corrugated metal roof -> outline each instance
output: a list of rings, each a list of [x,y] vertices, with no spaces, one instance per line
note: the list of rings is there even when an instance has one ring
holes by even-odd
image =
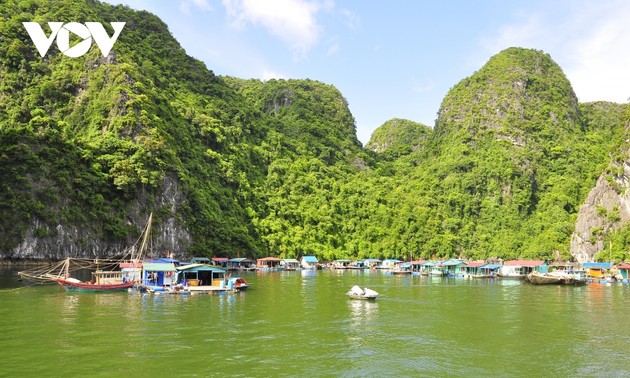
[[[609,269],[612,267],[612,263],[608,262],[586,262],[582,264],[583,268],[593,268],[597,269],[598,268]]]
[[[422,264],[426,262],[426,260],[413,260],[415,261],[410,261],[409,264],[412,264],[417,265]]]
[[[289,263],[298,263],[300,262],[296,259],[288,258],[290,259],[283,259],[284,262]]]
[[[470,262],[465,265],[468,267],[480,267],[486,265],[486,263],[482,261],[483,262],[474,261],[476,262]]]
[[[172,272],[176,271],[176,269],[173,263],[143,263],[143,268],[145,271],[162,272]]]
[[[442,264],[445,266],[454,266],[462,264],[466,264],[461,260],[455,259],[451,259],[446,261]]]
[[[257,259],[257,261],[281,261],[281,259],[280,258],[272,257],[267,257],[263,258]]]
[[[318,259],[314,256],[303,256],[302,259],[306,262],[313,263],[317,263],[318,261]]]
[[[630,264],[625,263],[627,264],[621,264],[617,267],[620,269],[630,269]]]
[[[486,264],[482,266],[479,268],[493,270],[500,268],[502,266],[499,264]]]
[[[512,260],[504,263],[505,266],[518,266],[531,267],[535,267],[543,265],[546,262],[543,260]]]
[[[189,264],[189,265],[177,267],[177,270],[184,271],[205,271],[222,272],[226,272],[226,270],[218,267],[204,264]]]
[[[253,261],[251,259],[243,258],[233,258],[228,261],[233,262],[249,262]]]
[[[209,258],[205,257],[193,257],[190,261],[190,263],[211,263],[211,261]]]

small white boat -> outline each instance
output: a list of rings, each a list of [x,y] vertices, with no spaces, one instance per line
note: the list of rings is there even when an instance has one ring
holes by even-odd
[[[351,299],[374,300],[379,294],[379,293],[373,290],[367,288],[361,289],[358,285],[354,285],[347,293],[347,294]]]

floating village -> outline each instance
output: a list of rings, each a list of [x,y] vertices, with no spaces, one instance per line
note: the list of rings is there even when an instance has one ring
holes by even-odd
[[[69,291],[81,291],[100,292],[134,290],[155,294],[205,294],[238,292],[248,288],[248,283],[241,273],[254,271],[265,272],[308,270],[377,270],[383,274],[396,275],[409,275],[471,279],[497,278],[502,279],[520,279],[531,284],[584,285],[591,283],[630,283],[630,263],[615,265],[609,262],[591,262],[579,264],[554,262],[550,263],[544,260],[468,261],[460,259],[451,259],[440,261],[427,261],[423,260],[405,261],[394,259],[371,259],[357,260],[341,259],[322,263],[314,256],[304,256],[299,259],[289,258],[266,257],[257,259],[216,257],[197,257],[184,261],[168,258],[137,260],[107,260],[67,259],[50,266],[35,268],[18,272],[21,279],[41,283],[57,283]],[[378,294],[370,290],[354,287],[347,294],[354,299],[375,299]],[[89,280],[83,281],[73,276],[73,272],[83,271],[83,277],[91,269]]]

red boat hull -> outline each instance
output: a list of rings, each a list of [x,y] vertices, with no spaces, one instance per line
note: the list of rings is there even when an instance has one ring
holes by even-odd
[[[76,282],[70,281],[63,279],[57,279],[57,282],[68,291],[76,291],[99,292],[125,291],[133,286],[135,282],[131,282],[112,284],[94,284],[82,282]]]

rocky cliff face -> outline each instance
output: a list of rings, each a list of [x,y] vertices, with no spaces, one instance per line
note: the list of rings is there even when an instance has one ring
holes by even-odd
[[[590,192],[585,202],[579,210],[574,231],[571,238],[570,254],[579,262],[592,261],[595,255],[606,248],[602,239],[608,233],[620,228],[626,222],[630,220],[630,193],[628,189],[630,185],[630,161],[626,161],[620,168],[624,171],[622,175],[611,176],[608,172],[600,176],[595,187]]]
[[[82,258],[102,258],[119,256],[125,253],[138,239],[130,237],[127,241],[115,240],[107,240],[97,236],[98,232],[93,225],[65,225],[59,224],[54,228],[34,218],[32,223],[27,228],[24,239],[1,259],[60,260],[67,257]],[[177,255],[187,250],[192,240],[188,231],[175,216],[185,200],[184,194],[179,190],[177,180],[167,176],[162,183],[162,190],[156,199],[155,204],[171,214],[156,221],[152,224],[151,239],[153,250],[153,257],[160,257],[168,253],[174,253],[175,257],[182,257]],[[132,207],[127,217],[127,225],[138,230],[136,235],[140,235],[145,226],[148,217],[145,199],[139,198]]]

